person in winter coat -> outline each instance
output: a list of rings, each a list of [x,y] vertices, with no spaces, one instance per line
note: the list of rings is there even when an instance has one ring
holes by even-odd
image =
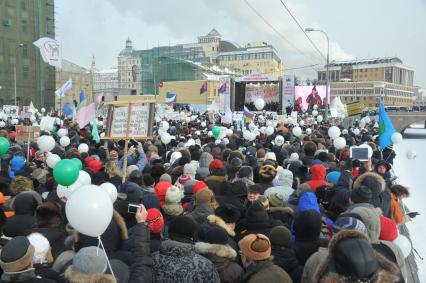
[[[334,236],[330,243],[327,257],[317,268],[312,282],[372,282],[376,283],[387,282],[402,282],[399,273],[398,267],[379,253],[375,252],[370,243],[369,239],[365,234],[355,231],[346,230],[340,232]]]
[[[253,170],[251,167],[247,166],[242,166],[236,174],[236,175],[231,181],[231,183],[239,182],[243,182],[246,186],[247,187],[254,185],[254,183],[253,178],[254,178],[253,174]]]
[[[291,239],[291,232],[287,227],[283,226],[276,226],[270,231],[269,237],[271,244],[271,253],[273,257],[273,262],[287,272],[295,283],[300,282],[303,271],[303,265],[299,264],[295,252],[292,248]]]
[[[208,230],[205,235],[203,242],[197,242],[195,245],[195,251],[210,260],[214,265],[219,275],[221,283],[227,283],[240,282],[244,272],[240,265],[239,265],[234,261],[238,253],[228,244],[228,237],[227,232],[223,229],[217,226]]]
[[[259,182],[256,184],[258,185],[262,188],[261,193],[261,194],[265,194],[264,193],[268,188],[273,187],[272,183],[277,174],[277,170],[274,166],[267,164],[269,165],[264,165],[260,168],[259,173]]]
[[[36,275],[44,278],[52,280],[57,281],[59,274],[51,268],[54,260],[51,249],[48,239],[39,233],[33,233],[27,236],[27,237],[31,244],[34,248],[33,265]]]
[[[318,187],[323,186],[330,186],[330,182],[329,184],[325,179],[327,172],[325,166],[321,164],[315,164],[315,165],[311,167],[310,171],[313,178],[309,181],[304,182],[310,186],[312,191],[315,192]]]
[[[214,209],[218,206],[213,193],[210,189],[203,189],[196,193],[195,198],[194,206],[194,210],[187,214],[185,215],[188,217],[194,220],[196,223],[201,224],[205,221],[209,215],[214,214]]]
[[[37,207],[38,203],[34,196],[31,194],[22,192],[16,196],[14,202],[15,216],[9,217],[6,224],[3,228],[3,232],[5,236],[10,237],[23,236],[28,234],[35,223],[35,219],[34,214]]]
[[[273,184],[274,186],[267,189],[263,194],[267,197],[272,194],[276,193],[282,195],[283,197],[283,201],[287,201],[290,196],[294,191],[292,187],[293,183],[293,173],[289,170],[281,168],[283,167],[278,167],[277,174],[274,180],[273,179]]]
[[[170,239],[162,241],[159,252],[152,254],[153,266],[153,273],[152,282],[162,283],[181,282],[196,283],[200,282],[211,283],[217,283],[221,281],[213,263],[206,258],[196,253],[193,244],[193,239],[196,229],[196,223],[190,218],[186,216],[178,216],[170,222],[169,233]]]
[[[416,212],[411,212],[405,213],[404,203],[403,205],[402,200],[404,198],[408,198],[410,195],[409,189],[401,185],[397,184],[398,185],[393,185],[391,188],[392,197],[391,202],[391,217],[396,223],[397,224],[403,224],[408,221],[417,216],[419,214]]]
[[[372,172],[366,172],[358,177],[353,183],[352,189],[355,190],[363,185],[369,188],[372,194],[371,199],[369,203],[376,207],[380,208],[384,216],[390,217],[391,195],[390,189],[386,185],[385,181],[379,174]]]
[[[150,249],[151,253],[158,252],[163,238],[164,220],[164,219],[160,211],[156,208],[151,208],[146,210],[148,213],[146,222],[148,223],[148,227],[150,232]]]
[[[210,169],[210,174],[209,176],[205,178],[205,183],[208,185],[209,189],[213,191],[215,195],[223,195],[224,193],[222,190],[224,186],[222,185],[227,182],[228,179],[226,174],[226,170],[222,161],[215,159],[210,164],[209,171]]]
[[[27,238],[23,236],[17,236],[9,241],[2,249],[0,256],[0,266],[3,271],[1,278],[1,282],[15,282],[30,283],[35,282],[46,283],[57,282],[52,280],[38,277],[35,272],[35,270],[32,266],[35,249]]]
[[[118,199],[114,204],[114,209],[124,218],[126,225],[128,229],[135,225],[134,214],[128,212],[128,205],[130,204],[139,205],[143,196],[142,188],[135,183],[131,182],[126,182],[121,185],[119,189],[119,195],[123,194],[125,199]]]
[[[271,245],[268,237],[262,234],[249,234],[239,241],[239,244],[242,264],[246,271],[243,277],[243,282],[253,283],[262,282],[272,282],[291,283],[293,282],[288,274],[282,269],[273,263],[271,256]]]
[[[198,170],[197,168],[196,173],[196,174],[195,178],[198,180],[203,180],[208,176],[210,175],[210,169],[209,171],[210,164],[213,160],[213,156],[209,153],[207,152],[203,152],[200,157]]]

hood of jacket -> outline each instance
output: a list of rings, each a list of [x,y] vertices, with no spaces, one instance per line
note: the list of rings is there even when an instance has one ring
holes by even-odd
[[[213,157],[210,153],[206,152],[202,152],[199,161],[199,168],[209,168],[210,163],[213,161]]]
[[[320,164],[315,164],[317,165],[312,166],[310,170],[310,171],[312,175],[312,180],[325,180],[326,174],[326,168],[324,165]]]
[[[211,224],[218,226],[222,228],[226,231],[229,236],[234,237],[235,235],[235,231],[228,227],[223,219],[218,216],[212,214],[207,217],[208,222]]]
[[[280,166],[279,166],[277,170],[277,174],[275,178],[272,183],[273,183],[274,186],[280,186],[289,187],[291,188],[293,184],[293,174],[290,170],[284,169]]]
[[[372,172],[366,172],[358,177],[353,183],[353,189],[357,189],[358,188],[362,185],[367,186],[372,192],[374,197],[375,196],[376,196],[386,189],[386,185],[385,181],[382,176],[376,173]]]
[[[198,253],[203,255],[208,254],[213,254],[219,257],[224,258],[232,259],[236,258],[237,254],[235,250],[228,245],[225,245],[213,244],[202,242],[197,242],[195,245],[195,251]]]
[[[15,214],[18,215],[29,215],[34,216],[35,211],[38,205],[37,201],[33,195],[29,193],[19,193],[15,198],[14,202],[14,206]]]
[[[318,212],[320,212],[320,211],[316,195],[314,193],[310,192],[306,192],[301,195],[301,196],[298,203],[298,211],[301,212],[308,210],[314,210]]]
[[[345,253],[344,259],[339,259],[339,263],[335,257],[337,247],[341,241],[351,239],[355,240],[360,239],[364,240],[370,243],[369,238],[365,235],[363,233],[351,230],[344,230],[335,235],[330,241],[329,246],[329,250],[327,258],[320,263],[314,274],[314,282],[336,283],[340,282],[344,283],[349,282],[355,282],[343,275],[337,273],[337,264],[343,266],[341,265],[351,266],[354,273],[370,270],[374,272],[370,275],[370,282],[378,283],[383,282],[398,282],[399,278],[399,270],[397,266],[388,260],[378,252],[374,251],[372,247],[370,251],[366,251],[363,253],[352,253],[349,248],[346,252],[341,249],[339,253]],[[362,259],[358,258],[363,255]]]
[[[380,215],[381,215],[380,211],[375,208],[368,207],[364,206],[359,206],[351,209],[349,213],[358,215],[359,217],[365,225],[368,230],[368,235],[372,243],[375,244],[379,242],[380,228]]]

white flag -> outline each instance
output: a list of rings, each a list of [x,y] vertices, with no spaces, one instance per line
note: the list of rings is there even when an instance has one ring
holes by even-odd
[[[55,95],[59,97],[64,97],[67,91],[71,90],[72,88],[72,79],[70,78],[67,82],[58,89],[55,91]]]
[[[60,42],[54,39],[49,38],[47,37],[43,37],[32,43],[41,50],[40,51],[40,52],[44,62],[45,62],[52,66],[59,68],[61,68],[62,63],[61,46]]]

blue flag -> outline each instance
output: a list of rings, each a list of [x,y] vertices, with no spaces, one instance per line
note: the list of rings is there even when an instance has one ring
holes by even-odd
[[[67,116],[71,116],[73,113],[73,111],[69,104],[65,104],[62,111],[63,111],[63,113]]]
[[[83,90],[81,90],[80,93],[80,104],[84,99],[85,101],[85,95]]]
[[[381,150],[382,150],[389,146],[393,144],[391,137],[396,131],[392,123],[392,122],[386,112],[380,98],[378,98],[379,110],[379,143]]]

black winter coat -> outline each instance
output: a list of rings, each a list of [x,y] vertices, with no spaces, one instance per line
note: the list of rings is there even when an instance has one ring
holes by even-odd
[[[271,251],[272,257],[273,255],[273,260],[274,264],[280,267],[286,271],[290,276],[293,281],[293,283],[297,283],[301,281],[301,279],[303,272],[304,266],[299,263],[296,257],[296,253],[292,248],[280,246],[272,246]]]
[[[328,245],[328,241],[324,239],[320,239],[316,241],[304,242],[294,242],[293,244],[293,248],[295,252],[297,260],[298,260],[299,264],[304,266],[309,257],[316,252],[317,252],[320,247],[327,247]]]

